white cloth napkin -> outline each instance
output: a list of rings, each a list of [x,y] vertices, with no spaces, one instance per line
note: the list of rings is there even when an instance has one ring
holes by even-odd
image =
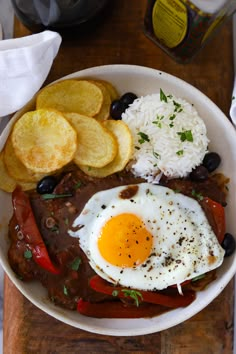
[[[236,76],[234,80],[234,85],[232,95],[232,100],[230,110],[230,116],[234,125],[236,126]]]
[[[62,40],[60,35],[56,32],[46,30],[40,33],[31,35],[25,37],[0,41],[0,117],[13,113],[19,109],[31,99],[40,88],[45,80],[49,72],[54,59],[58,52]]]
[[[236,126],[236,13],[233,17],[233,55],[234,73],[234,84],[232,94],[232,100],[230,110],[230,116],[234,125]]]

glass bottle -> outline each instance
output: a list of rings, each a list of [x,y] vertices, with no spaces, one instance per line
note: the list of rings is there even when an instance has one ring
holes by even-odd
[[[178,62],[183,63],[189,62],[207,42],[212,35],[225,23],[236,10],[236,0],[148,0],[144,22],[144,31],[147,36]]]
[[[50,29],[59,31],[70,30],[71,28],[75,28],[83,30],[94,26],[103,15],[103,11],[109,0],[12,0],[12,4],[16,15],[23,24],[33,32],[38,32],[46,29]]]

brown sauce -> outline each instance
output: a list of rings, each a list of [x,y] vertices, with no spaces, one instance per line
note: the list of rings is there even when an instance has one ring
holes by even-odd
[[[29,194],[32,207],[38,227],[42,236],[50,257],[53,262],[61,267],[62,271],[61,275],[54,275],[42,269],[34,262],[32,258],[25,258],[25,252],[27,249],[27,245],[19,229],[14,216],[11,219],[9,225],[9,235],[11,243],[8,253],[9,261],[12,268],[19,277],[24,281],[29,281],[33,279],[40,281],[45,288],[47,288],[49,298],[58,305],[73,310],[75,309],[79,298],[93,302],[100,302],[108,299],[114,301],[114,298],[94,291],[88,285],[90,278],[95,274],[89,264],[86,256],[80,248],[78,239],[69,236],[68,232],[75,218],[82,210],[86,203],[96,192],[120,186],[131,185],[122,191],[120,197],[123,198],[131,198],[138,192],[138,184],[144,181],[140,178],[136,178],[130,174],[125,173],[117,174],[101,179],[95,179],[87,176],[81,172],[76,170],[68,173],[62,177],[54,191],[56,194],[65,193],[71,193],[72,197],[44,200],[42,196],[33,191]],[[193,188],[204,195],[214,195],[214,199],[219,202],[225,203],[225,196],[221,189],[214,180],[209,179],[207,182],[198,184],[185,180],[162,180],[162,184],[171,188],[180,190],[183,193],[192,196],[191,192]],[[177,289],[171,289],[171,292],[175,291],[177,294]],[[162,311],[166,311],[165,306]],[[165,292],[169,292],[168,288]]]

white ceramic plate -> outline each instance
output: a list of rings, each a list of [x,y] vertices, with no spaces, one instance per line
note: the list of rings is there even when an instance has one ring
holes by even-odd
[[[204,120],[207,128],[211,151],[216,151],[222,156],[222,162],[220,169],[226,176],[230,177],[228,204],[226,208],[227,220],[227,231],[236,236],[235,216],[236,212],[236,131],[227,118],[216,105],[203,94],[195,88],[183,81],[166,73],[148,68],[128,65],[108,65],[87,69],[70,75],[65,78],[89,77],[107,80],[114,84],[120,93],[131,91],[139,96],[154,93],[159,93],[160,87],[165,92],[173,93],[176,97],[181,97],[194,104],[200,115]],[[209,304],[224,288],[231,279],[236,271],[236,253],[224,261],[223,265],[218,271],[218,277],[207,289],[197,294],[197,299],[188,307],[174,310],[154,318],[148,319],[97,319],[82,316],[75,311],[66,311],[49,302],[44,288],[38,283],[25,283],[16,278],[8,263],[7,257],[8,243],[7,235],[9,219],[12,211],[10,194],[0,191],[0,260],[5,271],[16,286],[30,301],[42,310],[59,320],[75,327],[95,333],[118,336],[133,336],[158,332],[176,325],[190,318]],[[4,131],[0,138],[0,149],[2,149],[13,122],[17,117],[18,113]]]

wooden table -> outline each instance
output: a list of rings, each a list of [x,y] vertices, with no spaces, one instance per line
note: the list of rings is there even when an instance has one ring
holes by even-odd
[[[144,336],[132,337],[115,337],[96,335],[82,331],[61,323],[42,312],[21,295],[6,276],[5,282],[4,307],[4,354],[39,353],[124,353],[197,354],[231,354],[233,342],[233,279],[218,298],[205,309],[191,319],[171,329],[158,333]],[[232,36],[231,22],[226,25],[217,35],[201,52],[191,64],[183,65],[177,64],[143,34],[143,21],[146,5],[146,1],[129,0],[113,1],[109,12],[99,27],[89,33],[64,40],[47,79],[48,83],[65,75],[88,67],[106,64],[124,63],[142,65],[159,69],[182,78],[202,91],[210,98],[228,115],[231,98],[233,79]],[[15,25],[15,36],[20,37],[31,33],[16,20]]]

